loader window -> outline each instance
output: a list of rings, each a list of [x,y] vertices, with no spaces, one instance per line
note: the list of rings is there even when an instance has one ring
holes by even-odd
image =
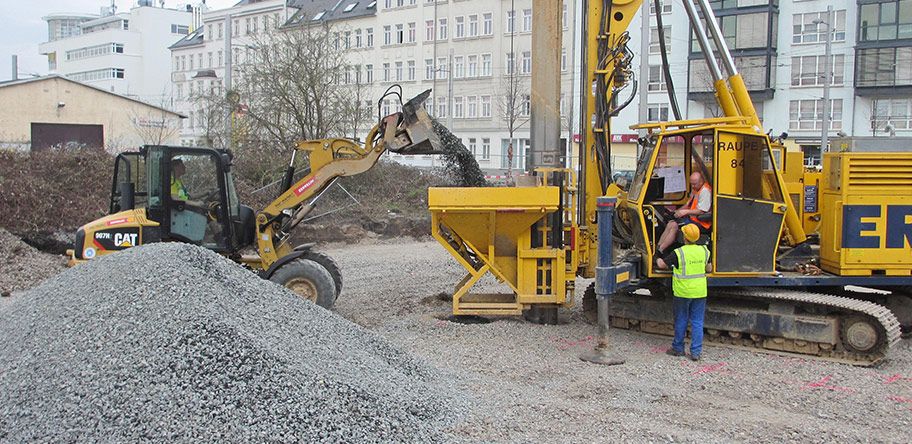
[[[220,176],[219,157],[211,153],[184,153],[173,156],[169,161],[171,172],[169,191],[170,234],[181,241],[196,243],[210,249],[217,249],[224,245],[223,228],[226,222],[224,209],[226,204]]]
[[[717,161],[718,177],[716,189],[719,194],[776,202],[783,202],[782,194],[777,181],[773,163],[771,157],[768,139],[762,136],[719,131],[717,141],[718,157]]]
[[[688,190],[687,178],[688,174],[685,164],[685,139],[680,136],[667,136],[662,138],[652,175],[652,179],[662,178],[664,182],[661,201],[672,202],[681,200],[685,198]]]
[[[656,146],[657,141],[655,137],[650,137],[645,143],[640,145],[641,152],[637,160],[636,169],[633,180],[630,185],[628,193],[630,200],[634,201],[638,200],[643,189],[647,178],[646,175],[649,169],[651,158]]]

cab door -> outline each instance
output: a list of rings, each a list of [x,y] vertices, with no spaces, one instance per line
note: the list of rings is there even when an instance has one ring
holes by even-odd
[[[145,207],[147,198],[145,174],[145,164],[143,155],[139,152],[127,152],[116,155],[109,206],[109,215],[125,210]]]
[[[775,272],[775,259],[786,208],[777,177],[778,173],[772,161],[769,140],[767,136],[744,132],[718,130],[716,136],[715,178],[713,215],[714,274],[763,274]]]

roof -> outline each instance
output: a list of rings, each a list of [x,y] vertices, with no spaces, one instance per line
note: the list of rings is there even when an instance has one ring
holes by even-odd
[[[115,96],[119,98],[150,107],[179,116],[181,118],[187,118],[187,116],[168,109],[126,96],[111,92],[104,89],[100,88],[70,79],[58,74],[50,74],[50,75],[14,80],[4,81],[0,82],[0,88],[16,86],[31,83],[55,79],[59,79],[85,87],[93,89],[102,93]]]
[[[176,49],[180,48],[193,46],[200,45],[204,43],[204,26],[200,26],[200,27],[187,35],[183,37],[173,44],[167,48],[169,49]]]
[[[284,26],[291,27],[305,25],[316,22],[329,22],[349,19],[352,18],[375,15],[377,10],[376,6],[377,2],[373,0],[296,0],[294,6],[301,9],[290,17]]]

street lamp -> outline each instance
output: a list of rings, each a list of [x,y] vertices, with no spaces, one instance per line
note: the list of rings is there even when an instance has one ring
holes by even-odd
[[[824,77],[823,94],[823,109],[821,139],[821,143],[820,147],[821,153],[829,151],[828,143],[828,131],[830,123],[830,90],[832,47],[832,26],[833,6],[828,5],[826,15],[826,20],[816,19],[812,22],[816,25],[826,25],[825,56],[824,68],[823,73]]]

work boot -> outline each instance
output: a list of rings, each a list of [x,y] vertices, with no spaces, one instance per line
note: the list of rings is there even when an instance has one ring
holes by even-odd
[[[695,355],[691,354],[689,357],[691,361],[696,361],[694,362],[701,361],[702,357],[700,354]]]
[[[686,355],[683,351],[679,351],[675,350],[672,348],[668,348],[665,353],[668,355],[676,357],[681,357]]]

